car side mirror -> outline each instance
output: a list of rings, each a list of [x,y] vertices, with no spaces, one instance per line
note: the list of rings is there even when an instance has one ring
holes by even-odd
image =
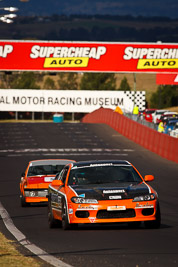
[[[62,181],[60,180],[53,180],[51,184],[53,185],[51,186],[63,186],[64,185]]]
[[[22,172],[21,177],[25,177],[25,172]]]
[[[154,176],[152,175],[145,175],[144,180],[147,182],[153,181],[154,180]]]

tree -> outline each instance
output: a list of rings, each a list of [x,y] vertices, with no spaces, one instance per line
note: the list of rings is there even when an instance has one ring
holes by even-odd
[[[3,89],[7,88],[11,88],[11,86],[12,82],[16,79],[16,75],[14,73],[14,75],[10,72],[2,72],[0,79],[0,88],[4,88]]]
[[[87,73],[83,74],[80,85],[80,89],[83,90],[115,90],[116,88],[116,79],[114,74],[112,73]]]
[[[128,82],[126,77],[124,77],[121,82],[120,85],[119,89],[117,90],[126,91],[131,91],[131,88]]]
[[[178,86],[172,85],[160,85],[155,93],[152,94],[150,101],[150,107],[153,108],[163,109],[168,107],[177,106],[178,106]]]
[[[18,76],[17,76],[16,80],[15,78],[11,85],[11,88],[18,89],[40,89],[40,86],[37,85],[35,75],[33,72],[24,72]]]
[[[78,81],[77,83],[78,74],[76,73],[59,73],[59,79],[58,81],[59,89],[64,90],[77,90],[78,88]]]
[[[44,82],[44,84],[43,88],[46,89],[56,89],[55,83],[54,80],[48,77],[47,77]]]

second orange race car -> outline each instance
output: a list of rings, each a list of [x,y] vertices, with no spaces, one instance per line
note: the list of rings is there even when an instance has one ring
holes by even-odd
[[[120,222],[137,223],[144,222],[146,227],[156,228],[160,228],[161,219],[158,196],[155,190],[150,185],[146,184],[154,179],[153,175],[147,175],[143,178],[134,166],[127,161],[111,160],[113,161],[104,160],[106,161],[92,161],[71,163],[65,166],[61,173],[53,180],[48,189],[48,220],[50,228],[60,225],[62,226],[64,230],[80,224],[103,223],[116,223]]]
[[[46,197],[48,191],[48,187],[49,185],[55,177],[57,173],[58,173],[62,170],[65,165],[76,161],[65,159],[46,159],[42,160],[38,160],[30,161],[24,173],[22,173],[20,183],[20,194],[21,206],[24,207],[30,204],[31,203],[47,203],[48,199]]]

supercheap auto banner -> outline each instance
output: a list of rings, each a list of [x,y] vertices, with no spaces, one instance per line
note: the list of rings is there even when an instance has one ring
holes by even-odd
[[[178,44],[146,43],[122,43],[76,42],[28,41],[10,41],[0,41],[0,70],[8,71],[50,71],[57,72],[55,71],[92,72],[140,72],[155,73],[153,72],[162,73],[178,73]]]

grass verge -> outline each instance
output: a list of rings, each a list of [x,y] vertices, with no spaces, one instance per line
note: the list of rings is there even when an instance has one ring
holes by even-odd
[[[16,242],[11,240],[6,239],[4,235],[1,232],[0,234],[0,266],[3,267],[14,267],[16,266],[21,267],[21,266],[25,267],[29,266],[38,267],[43,266],[38,262],[39,261],[34,259],[30,256],[25,256],[20,253],[16,247],[18,246]]]

